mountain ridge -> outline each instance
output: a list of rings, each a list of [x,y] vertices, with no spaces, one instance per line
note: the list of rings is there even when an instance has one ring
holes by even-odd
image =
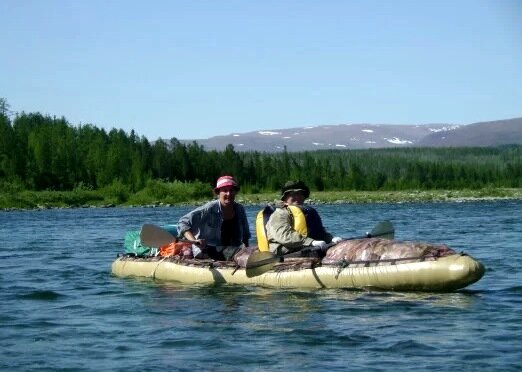
[[[517,118],[479,122],[468,124],[451,124],[447,123],[425,124],[375,124],[363,123],[309,126],[272,130],[262,130],[247,132],[237,132],[226,135],[212,137],[205,139],[179,140],[183,143],[190,143],[194,141],[203,146],[207,150],[214,150],[223,151],[229,143],[238,151],[280,152],[285,150],[290,152],[301,151],[310,151],[324,149],[359,149],[401,147],[485,147],[513,144],[522,144],[522,117]]]

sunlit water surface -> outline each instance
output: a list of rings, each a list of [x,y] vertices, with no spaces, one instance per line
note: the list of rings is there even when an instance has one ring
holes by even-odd
[[[371,229],[379,220],[390,219],[396,227],[396,239],[445,243],[458,251],[464,251],[486,264],[487,272],[482,279],[468,288],[454,293],[404,293],[338,290],[282,290],[237,286],[193,286],[142,279],[123,279],[110,276],[110,265],[122,248],[125,230],[138,230],[143,223],[172,224],[189,208],[90,209],[0,212],[0,231],[2,239],[0,254],[0,370],[144,371],[177,370],[362,370],[366,371],[393,370],[482,370],[515,371],[522,367],[522,287],[520,269],[522,262],[522,201],[496,202],[383,204],[369,205],[317,205],[327,229],[343,237],[358,236]],[[251,224],[259,207],[246,207]]]

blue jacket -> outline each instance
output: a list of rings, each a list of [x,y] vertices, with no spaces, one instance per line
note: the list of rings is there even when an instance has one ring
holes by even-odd
[[[207,244],[211,246],[221,246],[221,228],[223,220],[223,214],[219,200],[213,200],[193,210],[179,219],[178,226],[178,230],[179,236],[183,236],[184,232],[190,230],[197,239],[205,239]],[[239,224],[239,236],[232,237],[232,245],[236,246],[240,246],[243,242],[247,242],[251,236],[245,210],[241,204],[234,202],[235,213]]]

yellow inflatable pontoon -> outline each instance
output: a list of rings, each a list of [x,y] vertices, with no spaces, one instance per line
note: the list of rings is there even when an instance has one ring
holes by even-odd
[[[358,289],[373,288],[382,290],[409,291],[448,292],[463,288],[477,281],[484,275],[485,269],[481,263],[466,254],[452,254],[448,256],[402,260],[385,260],[381,262],[372,261],[352,263],[346,262],[338,264],[321,264],[318,259],[306,258],[298,258],[286,259],[284,263],[278,263],[269,270],[259,275],[247,276],[247,270],[238,266],[235,262],[218,262],[206,260],[183,259],[179,257],[144,257],[120,256],[112,263],[112,273],[119,277],[144,277],[161,280],[195,284],[226,284],[249,285],[279,288],[329,288]]]

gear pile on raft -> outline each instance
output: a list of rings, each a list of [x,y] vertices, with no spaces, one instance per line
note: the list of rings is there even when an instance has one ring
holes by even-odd
[[[112,264],[112,274],[121,277],[143,277],[192,284],[228,284],[251,285],[278,288],[310,288],[374,289],[404,291],[448,292],[464,288],[481,279],[486,268],[472,257],[462,252],[457,252],[446,245],[396,240],[381,232],[393,232],[393,227],[389,221],[383,221],[365,236],[345,240],[329,248],[324,257],[285,257],[253,247],[245,247],[236,252],[231,261],[217,261],[209,259],[193,259],[191,244],[177,237],[174,225],[159,227],[152,225],[144,225],[141,231],[128,231],[125,238],[125,253],[120,255]]]

